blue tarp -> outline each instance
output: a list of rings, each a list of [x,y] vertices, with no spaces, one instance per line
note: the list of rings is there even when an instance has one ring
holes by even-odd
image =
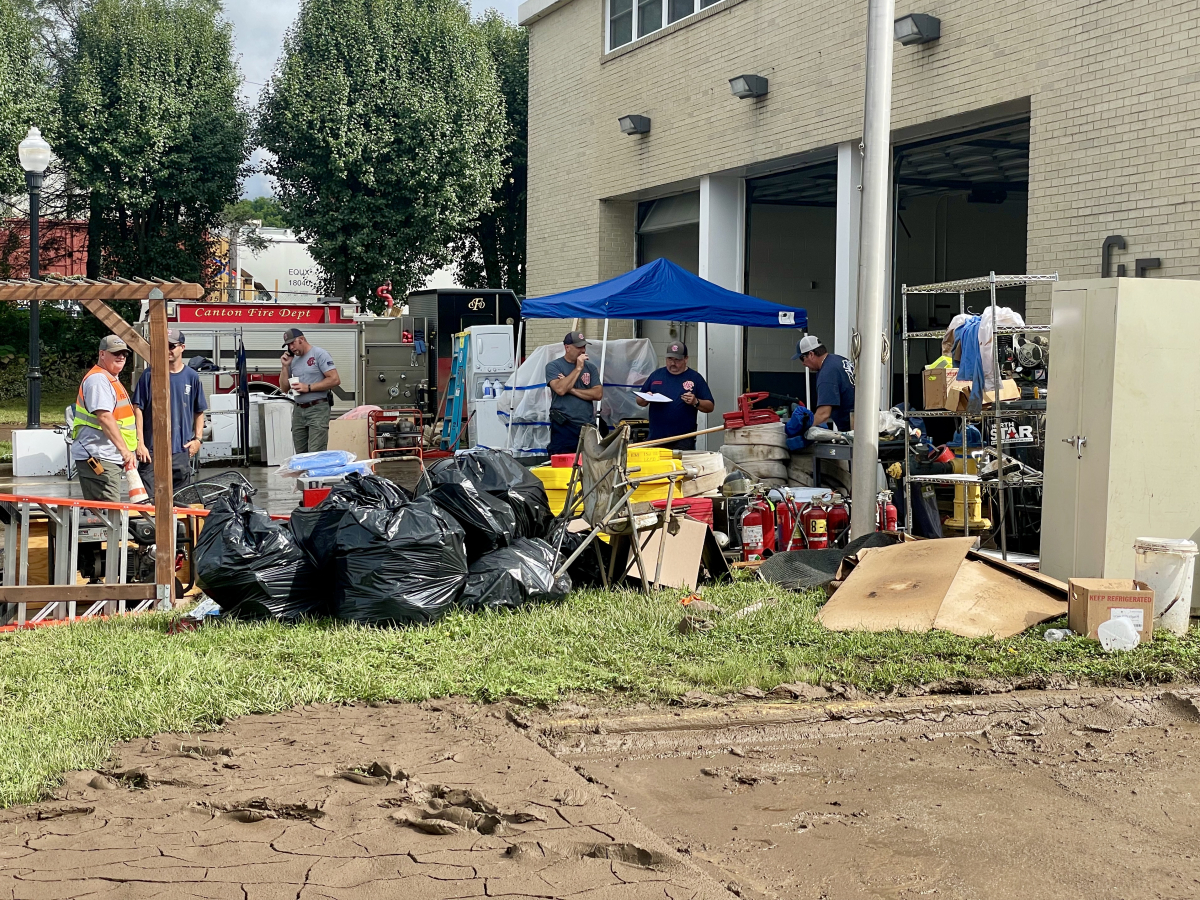
[[[790,307],[727,290],[699,277],[662,258],[627,273],[599,284],[540,298],[526,299],[522,304],[523,319],[550,318],[633,319],[686,322],[701,322],[770,328],[807,328],[806,309]]]

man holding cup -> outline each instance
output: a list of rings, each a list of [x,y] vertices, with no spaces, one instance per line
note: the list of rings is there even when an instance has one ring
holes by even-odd
[[[284,333],[283,344],[285,352],[281,359],[280,387],[291,389],[296,395],[292,419],[292,434],[295,453],[315,452],[327,450],[330,413],[332,402],[331,391],[341,384],[332,356],[323,349],[309,344],[300,328],[291,328]]]

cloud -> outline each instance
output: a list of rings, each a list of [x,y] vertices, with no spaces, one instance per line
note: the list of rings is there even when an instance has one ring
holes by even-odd
[[[297,14],[301,0],[242,0],[225,8],[224,14],[233,27],[235,50],[243,77],[242,98],[250,104],[256,104],[262,89],[268,81],[281,54],[284,36]],[[471,5],[474,16],[479,16],[489,9],[496,9],[509,20],[515,22],[520,0],[472,0]],[[266,176],[258,173],[245,180],[242,193],[244,197],[272,196],[275,188]],[[252,157],[252,162],[260,164],[266,153],[260,147]]]

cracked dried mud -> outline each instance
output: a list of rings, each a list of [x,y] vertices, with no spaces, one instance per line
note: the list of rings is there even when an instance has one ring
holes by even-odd
[[[232,900],[510,897],[684,900],[688,898],[1062,898],[1185,898],[1200,894],[1200,864],[1190,846],[1200,822],[1200,713],[1190,689],[1152,692],[1102,691],[1017,692],[995,697],[929,697],[882,701],[765,702],[712,708],[643,710],[606,715],[569,703],[547,714],[521,709],[517,726],[506,708],[451,701],[316,707],[234,720],[216,735],[157,735],[118,746],[104,770],[70,773],[52,801],[0,811],[0,898],[228,898]]]

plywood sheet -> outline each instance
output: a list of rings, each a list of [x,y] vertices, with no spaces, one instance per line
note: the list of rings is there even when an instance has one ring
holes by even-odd
[[[943,601],[967,554],[977,543],[978,538],[966,537],[905,543],[875,549],[865,556],[821,611],[818,618],[829,629],[839,631],[863,630],[870,631],[929,631],[933,626]]]

